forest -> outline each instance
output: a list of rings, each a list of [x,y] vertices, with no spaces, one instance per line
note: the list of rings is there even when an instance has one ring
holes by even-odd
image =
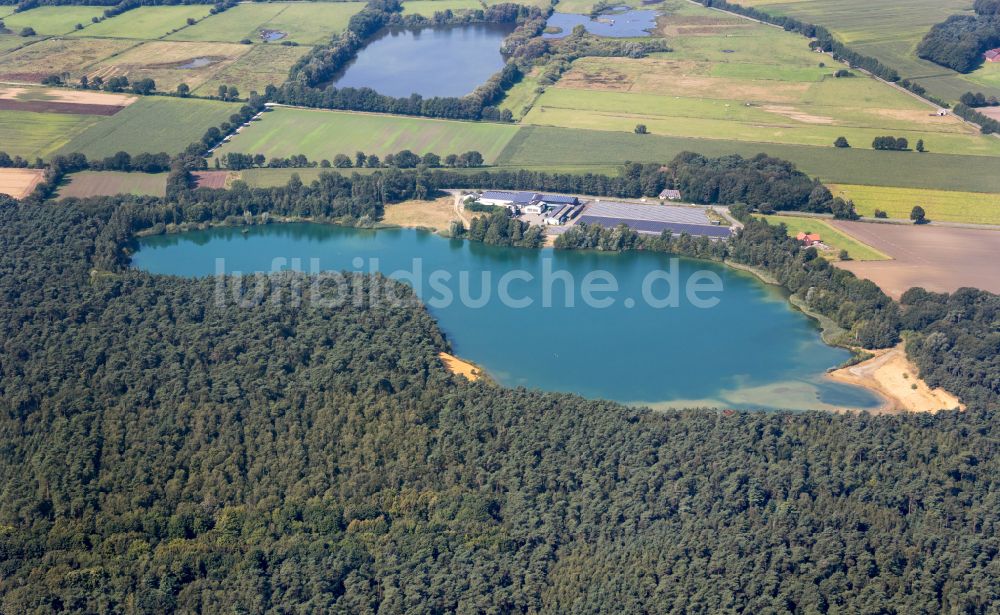
[[[974,15],[953,15],[943,22],[932,27],[917,47],[917,56],[962,73],[967,73],[979,67],[983,61],[983,52],[1000,45],[1000,3],[995,0],[977,0],[974,5]]]
[[[691,410],[662,412],[563,395],[474,383],[449,375],[436,356],[450,344],[418,302],[293,309],[269,303],[217,303],[214,280],[156,276],[127,268],[130,237],[155,221],[220,219],[246,210],[376,216],[385,200],[406,198],[423,180],[451,172],[387,169],[377,181],[326,174],[316,182],[266,190],[193,190],[175,170],[171,198],[121,197],[49,202],[0,198],[0,479],[0,611],[7,612],[467,612],[756,612],[989,613],[998,600],[997,413],[1000,396],[996,296],[969,290],[949,296],[909,292],[898,312],[915,337],[920,368],[968,401],[967,413],[884,416]],[[766,224],[749,223],[727,257],[771,267],[792,287],[814,286],[824,296],[832,269]],[[637,164],[604,184],[625,189],[652,173]],[[679,250],[718,250],[717,244],[682,237],[665,239]],[[846,295],[891,311],[882,294],[859,287]],[[273,289],[302,288],[298,273],[268,277]],[[351,281],[364,294],[371,280],[357,275]],[[636,238],[621,237],[606,246],[615,249]]]

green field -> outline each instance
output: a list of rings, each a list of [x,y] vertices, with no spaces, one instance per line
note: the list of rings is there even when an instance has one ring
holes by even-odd
[[[928,149],[940,153],[1000,156],[1000,140],[983,136],[954,116],[936,117],[935,108],[895,88],[856,72],[853,78],[834,78],[834,73],[845,66],[809,50],[806,38],[692,5],[669,8],[660,28],[679,35],[669,39],[675,51],[643,59],[613,58],[583,58],[542,94],[522,121],[527,124],[596,130],[632,131],[637,124],[644,124],[652,134],[829,147],[842,135],[856,148],[870,148],[874,137],[889,134],[906,138],[913,144],[923,138]]]
[[[566,13],[588,14],[599,0],[560,0],[556,6],[556,11]],[[622,0],[614,2],[616,6],[627,6],[648,8],[651,5],[643,5],[642,0]],[[526,4],[531,4],[531,2],[526,2]]]
[[[254,123],[216,153],[220,158],[229,152],[259,153],[269,157],[284,157],[296,154],[304,154],[311,160],[332,159],[338,153],[352,155],[359,150],[380,155],[409,149],[417,153],[433,152],[443,156],[453,153],[458,154],[471,150],[480,151],[488,163],[492,161],[507,144],[518,130],[517,126],[500,124],[465,122],[357,113],[279,108],[266,114],[262,120]]]
[[[77,135],[107,119],[100,116],[71,114],[39,113],[20,111],[5,111],[0,111],[0,151],[6,151],[10,156],[19,155],[33,162],[36,157],[46,157],[64,145]]]
[[[989,157],[906,152],[877,152],[872,150],[824,148],[794,145],[752,143],[728,140],[699,139],[653,135],[637,135],[623,132],[579,130],[529,126],[521,129],[497,158],[497,165],[543,167],[556,161],[560,164],[580,167],[616,165],[628,160],[643,162],[668,162],[681,151],[692,151],[712,156],[720,156],[734,153],[751,156],[762,152],[795,162],[799,168],[813,176],[829,182],[984,192],[1000,192],[1000,175],[997,171],[997,160]]]
[[[92,25],[92,17],[99,17],[103,15],[105,7],[71,6],[46,6],[32,9],[3,18],[5,25],[8,29],[18,32],[25,27],[31,27],[40,35],[57,35],[66,34],[74,31],[77,24],[81,24],[86,27]]]
[[[854,201],[858,213],[865,216],[873,216],[875,208],[885,211],[890,218],[908,219],[912,208],[917,205],[923,207],[931,220],[981,224],[993,224],[1000,225],[1000,194],[988,194],[971,192],[927,190],[842,184],[828,184],[829,189],[837,196]]]
[[[210,16],[196,24],[183,29],[167,37],[167,40],[198,41],[238,42],[246,38],[258,43],[262,39],[256,34],[264,24],[287,8],[285,3],[244,3],[236,6],[216,15]]]
[[[1000,85],[981,78],[981,70],[971,75],[963,75],[919,58],[915,54],[916,46],[931,27],[955,14],[969,14],[972,6],[971,0],[905,0],[898,2],[873,2],[869,0],[792,0],[788,2],[769,0],[736,0],[737,4],[752,5],[771,14],[791,16],[827,28],[839,39],[858,52],[875,57],[887,65],[893,67],[905,78],[915,79],[935,95],[953,100],[976,85],[994,95],[1000,95]]]
[[[187,26],[187,18],[201,19],[209,15],[212,5],[200,5],[166,6],[145,6],[133,9],[72,34],[76,36],[118,38],[152,40],[162,38],[174,31]]]
[[[251,3],[241,4],[222,13],[210,17],[192,26],[166,37],[171,40],[237,42],[247,38],[256,43],[263,43],[258,33],[263,29],[275,30],[286,33],[287,37],[269,44],[277,45],[286,40],[305,45],[325,43],[334,35],[346,29],[349,19],[364,7],[364,2],[279,2],[275,3]]]
[[[240,105],[216,101],[159,97],[144,97],[115,115],[104,119],[73,138],[61,149],[61,153],[80,152],[90,157],[105,157],[120,151],[126,151],[133,154],[143,152],[175,154],[183,150],[188,144],[200,139],[207,129],[228,120],[229,116],[238,110]]]
[[[37,37],[24,37],[14,34],[0,34],[0,54],[16,49],[26,44],[37,40]]]
[[[429,17],[433,17],[434,13],[449,10],[453,11],[482,9],[482,4],[476,0],[406,0],[403,4],[403,14],[417,14]]]
[[[889,260],[888,256],[872,247],[865,244],[834,228],[821,219],[797,216],[768,215],[763,217],[772,225],[783,224],[787,227],[789,236],[794,236],[801,232],[820,234],[822,242],[829,246],[832,250],[820,250],[820,254],[824,257],[833,260],[839,260],[839,250],[847,250],[851,260],[873,261],[878,260]]]
[[[540,75],[540,69],[536,69],[531,73],[523,77],[521,81],[508,90],[503,100],[499,105],[501,109],[507,109],[511,111],[515,119],[520,120],[523,118],[526,112],[539,96],[537,90],[539,86],[538,79]]]
[[[109,196],[119,194],[126,194],[156,196],[164,196],[166,189],[166,173],[155,174],[108,171],[84,171],[69,175],[60,187],[58,193],[59,198],[67,198],[72,197],[83,198],[97,196]]]

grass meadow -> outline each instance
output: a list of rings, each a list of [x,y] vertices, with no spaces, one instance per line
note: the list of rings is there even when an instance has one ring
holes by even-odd
[[[907,152],[880,152],[871,150],[824,148],[797,145],[754,143],[720,139],[706,139],[652,135],[636,135],[631,133],[528,126],[521,129],[497,158],[497,164],[507,166],[544,167],[556,161],[563,165],[576,167],[617,165],[629,161],[666,163],[682,151],[692,151],[711,156],[720,156],[735,153],[749,157],[762,152],[792,161],[802,170],[826,182],[985,192],[1000,192],[1000,173],[996,173],[997,159],[989,157]]]
[[[456,11],[465,10],[473,10],[482,9],[482,4],[476,0],[407,0],[403,2],[403,15],[416,14],[431,17],[437,12],[448,10]]]
[[[957,14],[968,14],[972,3],[967,0],[908,0],[904,3],[892,2],[873,2],[869,0],[793,0],[786,2],[770,0],[736,0],[738,4],[752,5],[771,14],[792,16],[827,28],[840,40],[859,52],[875,57],[898,71],[904,77],[917,80],[932,93],[945,98],[956,99],[964,92],[976,85],[994,95],[1000,95],[1000,84],[982,79],[983,69],[969,75],[960,74],[916,57],[915,48],[931,26]]]
[[[46,158],[81,133],[107,119],[99,116],[70,114],[42,113],[2,110],[0,114],[0,151],[5,151],[12,156],[18,155],[33,162],[36,157]]]
[[[244,96],[252,91],[262,92],[268,84],[279,85],[287,79],[290,68],[300,57],[309,51],[311,47],[301,46],[283,46],[271,44],[269,45],[255,45],[244,55],[231,64],[216,72],[206,79],[194,92],[197,95],[211,96],[216,94],[220,85],[235,86]]]
[[[17,32],[26,27],[31,27],[40,35],[60,35],[69,33],[75,30],[76,25],[80,24],[86,27],[92,25],[92,18],[102,16],[106,7],[74,6],[45,6],[26,11],[15,13],[3,19],[6,27],[11,30]]]
[[[121,150],[132,154],[144,152],[173,154],[181,151],[189,144],[200,139],[208,128],[218,125],[239,109],[239,104],[205,100],[158,97],[144,97],[113,116],[105,118],[72,138],[61,148],[60,153],[80,152],[90,157],[107,157]]]
[[[109,196],[119,194],[146,195],[151,196],[165,196],[167,173],[154,174],[121,172],[113,171],[85,171],[69,175],[59,188],[58,198],[67,198],[71,197],[84,198],[98,196]]]
[[[839,260],[839,250],[847,250],[850,260],[870,261],[889,260],[889,256],[839,230],[834,228],[822,219],[799,216],[768,215],[763,217],[772,225],[783,224],[787,227],[789,236],[796,236],[799,232],[814,233],[820,233],[821,241],[832,248],[831,250],[821,250],[820,254],[824,257],[831,260]]]
[[[828,186],[835,196],[853,200],[859,214],[872,217],[876,208],[886,211],[890,218],[908,219],[912,208],[917,205],[922,206],[931,220],[965,223],[1000,225],[1000,193],[982,193],[955,191],[930,190],[843,184],[829,184]]]
[[[0,54],[14,50],[27,44],[35,41],[38,37],[24,37],[14,34],[0,34]]]
[[[245,55],[252,51],[253,47],[236,43],[219,43],[168,41],[147,41],[89,67],[88,72],[90,77],[100,76],[106,80],[112,76],[125,74],[132,80],[144,77],[153,78],[159,91],[172,91],[181,83],[186,83],[193,91],[227,69]],[[195,68],[181,68],[197,58],[208,58],[212,62]]]
[[[338,152],[352,156],[358,150],[382,156],[408,148],[419,154],[431,152],[444,156],[452,153],[459,154],[471,150],[479,151],[488,163],[494,160],[518,130],[516,126],[370,114],[285,108],[279,108],[265,114],[261,121],[255,122],[216,153],[221,159],[228,151],[282,157],[303,153],[311,160],[332,159]]]
[[[152,40],[164,37],[176,30],[187,27],[187,19],[201,19],[207,17],[212,7],[206,4],[194,5],[162,6],[144,6],[130,10],[74,33],[72,36],[98,37]]]
[[[346,29],[349,19],[364,7],[364,2],[276,2],[272,3],[244,3],[217,15],[211,16],[194,25],[183,29],[169,36],[167,40],[235,42],[248,39],[256,43],[263,43],[258,33],[263,29],[276,30],[286,33],[287,37],[269,44],[277,46],[283,41],[290,41],[305,45],[309,45],[327,42],[333,35]]]
[[[507,109],[511,111],[515,119],[519,121],[525,116],[527,111],[534,103],[539,95],[537,91],[539,86],[538,79],[541,73],[540,69],[536,68],[529,74],[524,76],[521,81],[508,90],[503,100],[498,106],[502,109]]]
[[[1000,156],[1000,140],[983,136],[954,116],[936,117],[934,108],[897,89],[858,73],[848,78],[834,78],[834,73],[845,66],[810,50],[804,37],[689,5],[670,9],[660,22],[661,29],[688,32],[669,40],[675,51],[644,59],[612,58],[584,58],[576,61],[557,83],[543,93],[523,120],[526,124],[595,130],[632,131],[637,124],[645,124],[652,133],[660,135],[830,147],[836,138],[844,135],[855,148],[870,148],[874,137],[889,134],[906,138],[913,144],[922,138],[929,149],[941,153]]]

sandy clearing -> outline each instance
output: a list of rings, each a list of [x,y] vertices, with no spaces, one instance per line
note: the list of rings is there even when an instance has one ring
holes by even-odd
[[[448,353],[444,352],[439,352],[439,357],[448,371],[456,375],[460,375],[473,382],[479,380],[483,375],[482,370],[473,364]]]
[[[993,119],[1000,121],[1000,106],[990,107],[978,108],[977,111],[982,114]]]
[[[124,94],[93,91],[46,88],[38,88],[19,86],[8,86],[0,85],[0,99],[19,100],[29,101],[43,99],[47,101],[73,104],[92,105],[127,106],[138,100],[137,96]]]
[[[450,195],[432,201],[412,200],[386,206],[384,212],[383,223],[389,225],[410,228],[419,228],[432,229],[438,232],[445,232],[449,230],[452,221],[461,220],[455,206],[455,197]]]
[[[1000,271],[995,262],[1000,252],[1000,231],[993,230],[921,225],[880,224],[848,221],[829,221],[834,227],[890,256],[892,261],[853,261],[839,262],[835,265],[853,272],[860,277],[872,280],[896,300],[909,288],[917,286],[936,292],[952,292],[962,287],[974,287],[1000,294]]]
[[[955,396],[941,388],[932,389],[921,379],[917,376],[917,369],[906,357],[904,343],[893,348],[876,352],[876,356],[858,364],[830,372],[827,376],[836,381],[863,387],[873,391],[885,398],[886,402],[879,411],[885,412],[935,412],[943,409],[966,408]]]
[[[834,119],[829,117],[823,116],[812,115],[791,106],[769,104],[760,107],[765,111],[783,116],[793,120],[811,124],[834,124]]]
[[[13,197],[19,199],[26,197],[33,191],[36,185],[42,181],[44,173],[42,170],[30,169],[8,168],[0,168],[0,194],[5,194]]]

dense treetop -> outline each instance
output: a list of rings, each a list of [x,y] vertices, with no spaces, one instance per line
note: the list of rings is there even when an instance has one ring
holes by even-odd
[[[0,611],[7,612],[380,612],[773,612],[988,613],[997,600],[998,500],[996,296],[967,290],[948,297],[908,293],[898,326],[919,331],[917,359],[933,382],[945,383],[970,404],[968,413],[888,417],[695,410],[661,413],[576,397],[469,383],[448,374],[436,356],[449,344],[416,299],[394,306],[286,307],[215,302],[215,281],[152,275],[127,268],[129,240],[137,230],[270,212],[359,220],[451,173],[389,169],[364,178],[325,175],[317,182],[273,189],[191,190],[182,172],[174,173],[169,199],[127,197],[47,202],[0,200]],[[776,258],[790,285],[835,288],[819,259],[784,242],[783,230],[751,221],[729,256],[768,266]],[[846,281],[837,277],[858,310],[899,311],[878,292]],[[588,181],[624,191],[657,175],[639,164],[620,178]],[[674,248],[719,258],[710,244],[679,237]],[[268,278],[268,285],[289,292],[304,281],[291,274]],[[364,297],[374,280],[352,277]]]

